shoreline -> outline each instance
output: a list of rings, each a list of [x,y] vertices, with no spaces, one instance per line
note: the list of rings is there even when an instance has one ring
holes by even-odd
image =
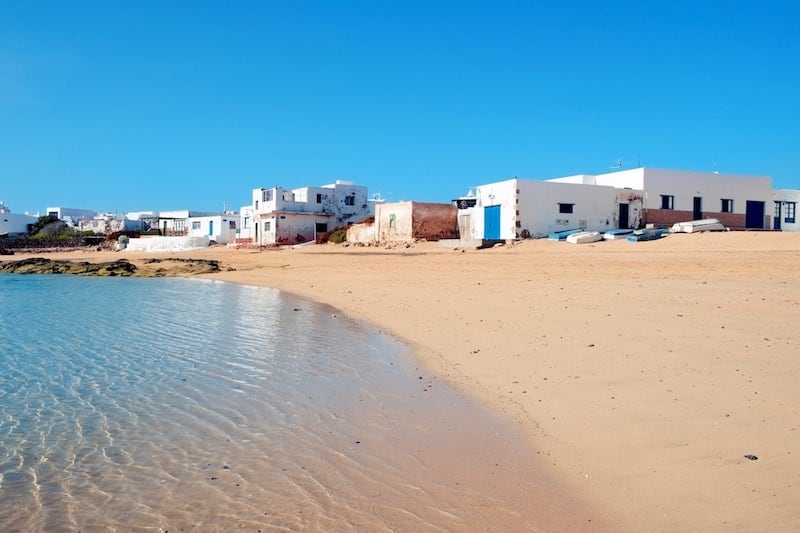
[[[575,246],[538,240],[484,250],[452,251],[427,242],[402,250],[322,245],[258,251],[215,248],[179,253],[67,252],[45,255],[66,259],[97,261],[125,258],[138,265],[149,257],[175,256],[217,260],[233,270],[200,275],[207,278],[272,287],[333,306],[356,319],[367,321],[410,345],[419,361],[428,371],[519,424],[548,461],[548,476],[561,481],[562,492],[586,504],[616,531],[674,531],[787,530],[799,521],[800,481],[793,457],[800,453],[799,400],[795,390],[800,368],[795,352],[800,296],[800,236],[788,233],[729,232],[716,234],[676,235],[649,243],[612,242]],[[41,254],[2,257],[3,262]]]

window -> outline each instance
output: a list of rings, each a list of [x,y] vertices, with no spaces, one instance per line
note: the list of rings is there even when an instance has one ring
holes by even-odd
[[[573,210],[574,204],[568,203],[560,203],[558,204],[559,208],[559,213],[565,214],[569,214],[573,213]]]
[[[229,229],[236,229],[236,222],[234,220],[230,220],[232,221],[229,221]]]
[[[795,223],[795,214],[796,202],[785,202],[785,217],[784,222],[789,223]]]
[[[345,205],[350,206],[354,206],[355,204],[355,194],[352,194],[345,197]]]
[[[272,201],[272,192],[274,192],[270,189],[271,190],[263,190],[262,193],[262,199],[265,203],[266,202]]]
[[[726,213],[733,213],[733,200],[731,199],[721,199],[721,212]]]
[[[199,221],[193,221],[192,224],[192,229],[195,230],[200,230],[201,228],[201,222]],[[177,228],[176,229],[177,231]]]
[[[390,214],[389,219],[389,228],[392,229],[396,229],[396,215],[394,214]]]
[[[182,233],[186,231],[186,221],[181,219],[176,219],[173,223],[173,230],[177,233]]]
[[[674,195],[661,195],[661,209],[674,210]]]
[[[316,203],[322,203],[322,195],[323,194],[320,193],[316,194]]]
[[[265,221],[264,224],[263,228],[265,232],[267,232],[271,231],[271,221]]]

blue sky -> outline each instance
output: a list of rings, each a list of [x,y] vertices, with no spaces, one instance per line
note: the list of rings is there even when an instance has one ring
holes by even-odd
[[[0,197],[16,212],[38,212],[52,205],[118,212],[185,208],[216,211],[249,203],[251,188],[279,186],[291,188],[349,179],[390,200],[448,201],[475,185],[515,177],[538,179],[607,172],[620,159],[624,168],[643,166],[772,176],[774,187],[800,188],[800,12],[797,1],[643,2],[431,1],[148,1],[48,2],[3,0],[0,21]]]

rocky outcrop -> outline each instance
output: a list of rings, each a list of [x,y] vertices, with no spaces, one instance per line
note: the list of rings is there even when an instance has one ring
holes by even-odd
[[[0,263],[0,272],[24,274],[68,274],[90,276],[117,276],[160,277],[202,274],[218,272],[221,270],[219,262],[215,260],[174,258],[158,259],[146,259],[140,267],[125,259],[121,259],[108,262],[98,262],[76,261],[49,259],[41,257],[35,257]]]

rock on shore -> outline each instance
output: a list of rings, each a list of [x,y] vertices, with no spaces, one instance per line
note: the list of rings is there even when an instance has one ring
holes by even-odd
[[[34,257],[15,261],[0,263],[0,272],[26,274],[68,274],[90,276],[120,276],[157,277],[211,273],[220,271],[219,261],[213,260],[169,258],[167,259],[147,259],[141,267],[125,259],[106,262],[95,262],[49,259],[41,257]]]

